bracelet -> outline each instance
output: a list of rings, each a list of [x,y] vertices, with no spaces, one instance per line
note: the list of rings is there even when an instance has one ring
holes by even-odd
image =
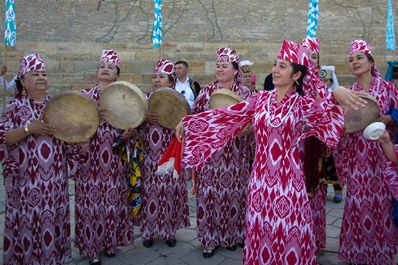
[[[29,131],[28,124],[25,124],[24,127],[23,127],[26,134],[27,135],[29,135]]]

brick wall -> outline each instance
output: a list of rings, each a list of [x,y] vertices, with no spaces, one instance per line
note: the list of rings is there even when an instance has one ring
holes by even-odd
[[[243,59],[254,60],[259,82],[269,72],[282,39],[287,38],[298,40],[305,36],[308,4],[308,0],[286,1],[243,0],[164,0],[164,46],[156,51],[151,44],[151,33],[153,17],[153,0],[17,0],[16,4],[17,20],[17,48],[6,51],[10,75],[17,71],[17,61],[22,55],[35,51],[42,53],[45,57],[50,80],[51,92],[55,93],[67,89],[76,89],[93,85],[95,81],[95,73],[98,57],[102,49],[110,47],[118,51],[122,59],[122,70],[121,79],[133,82],[144,90],[149,87],[149,79],[155,60],[162,56],[173,60],[186,59],[190,64],[191,76],[203,84],[213,81],[215,52],[218,47],[229,46],[237,49]],[[383,73],[388,59],[396,58],[397,53],[387,52],[384,47],[385,31],[386,0],[319,0],[320,12],[318,36],[321,41],[321,64],[336,64],[340,82],[347,86],[353,81],[345,65],[347,46],[352,39],[363,38],[373,45],[376,62]],[[398,3],[394,2],[394,17],[398,20]],[[0,6],[4,9],[4,0]]]

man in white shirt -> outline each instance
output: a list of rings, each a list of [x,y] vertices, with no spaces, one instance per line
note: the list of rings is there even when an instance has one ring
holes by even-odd
[[[201,88],[199,83],[197,81],[191,80],[188,76],[188,64],[186,61],[180,60],[175,63],[176,82],[176,86],[175,89],[185,97],[189,104],[192,109],[194,101],[195,100]]]
[[[4,85],[4,75],[7,70],[7,68],[4,64],[1,68],[0,66],[0,86],[3,87]],[[16,74],[13,78],[13,79],[6,83],[6,89],[10,90],[15,88],[16,86],[15,81],[17,77]]]

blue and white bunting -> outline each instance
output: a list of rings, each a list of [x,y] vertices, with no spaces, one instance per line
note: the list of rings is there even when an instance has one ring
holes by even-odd
[[[154,0],[154,21],[153,30],[152,41],[155,48],[158,48],[162,43],[162,0]]]
[[[14,0],[6,0],[5,7],[5,21],[4,25],[5,29],[5,34],[4,43],[6,46],[10,46],[15,47],[16,41],[16,24],[15,5]]]
[[[388,0],[387,11],[386,30],[386,49],[389,50],[394,51],[396,48],[396,44],[394,28],[394,21],[392,7],[392,1],[390,0]]]
[[[309,0],[308,18],[307,27],[306,37],[316,38],[317,29],[318,25],[319,11],[319,7],[318,0]]]

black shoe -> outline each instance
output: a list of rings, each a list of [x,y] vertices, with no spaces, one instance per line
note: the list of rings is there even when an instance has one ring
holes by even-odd
[[[238,243],[238,246],[242,248],[244,248],[244,243]]]
[[[154,246],[153,245],[153,240],[152,239],[148,239],[143,241],[143,246],[147,248]]]
[[[212,249],[210,248],[204,249],[202,252],[203,258],[212,258],[210,257],[214,256],[215,253],[218,247]]]
[[[166,245],[168,245],[170,247],[175,247],[176,245],[176,239],[170,239],[165,241]]]
[[[235,244],[231,246],[226,247],[228,248],[227,249],[231,251],[235,251],[237,248],[237,244]]]
[[[101,265],[101,260],[98,256],[98,258],[90,258],[89,260],[89,264],[92,265]]]
[[[114,253],[111,254],[107,253],[105,255],[110,258],[114,257],[116,254]]]

